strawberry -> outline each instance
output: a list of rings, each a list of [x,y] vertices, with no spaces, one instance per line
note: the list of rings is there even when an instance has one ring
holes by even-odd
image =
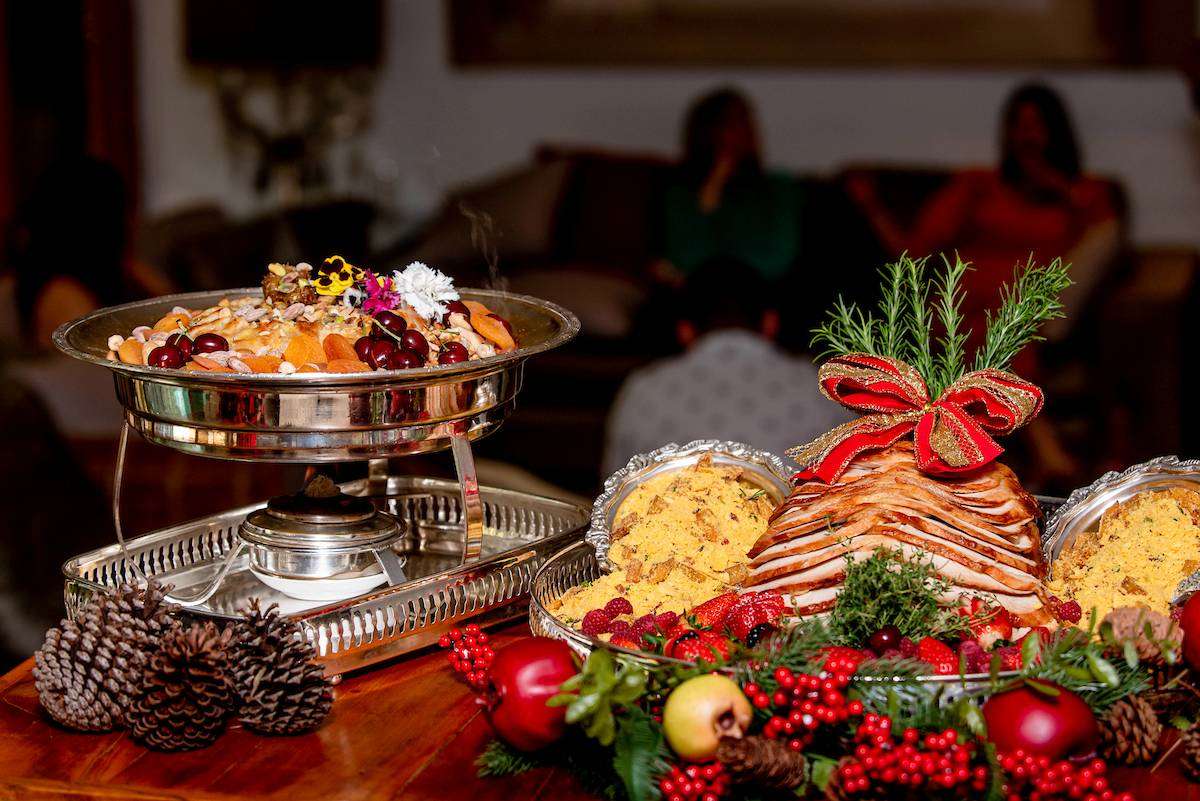
[[[738,595],[734,592],[728,592],[708,600],[692,609],[689,616],[693,621],[693,625],[697,628],[706,628],[717,629],[723,626],[729,611],[738,600]]]
[[[958,659],[952,648],[944,643],[932,637],[925,637],[917,645],[917,658],[931,665],[936,675],[950,675],[958,672]]]
[[[725,620],[726,627],[734,637],[745,642],[753,630],[765,624],[774,629],[783,616],[785,608],[782,596],[773,592],[750,592],[740,596],[728,611]],[[762,632],[758,632],[761,639]]]
[[[615,646],[633,650],[643,650],[643,644],[640,639],[636,639],[627,634],[619,634],[614,636],[609,640],[609,644]]]
[[[730,644],[728,639],[712,631],[687,630],[668,640],[664,653],[668,656],[693,662],[701,660],[711,662],[728,658]]]
[[[581,623],[580,629],[584,635],[593,637],[605,631],[611,621],[612,616],[602,609],[595,609],[586,613]]]
[[[632,605],[625,597],[615,597],[609,601],[603,608],[610,616],[615,617],[622,614],[632,614],[634,610]]]
[[[961,606],[957,610],[959,615],[970,618],[969,627],[974,637],[985,650],[990,650],[1000,640],[1012,640],[1013,624],[1010,614],[1002,607],[988,604],[978,597],[972,597],[968,603]]]

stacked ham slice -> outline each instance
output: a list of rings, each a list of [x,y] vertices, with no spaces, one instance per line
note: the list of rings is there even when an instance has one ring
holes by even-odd
[[[915,558],[930,560],[950,586],[945,601],[965,596],[992,597],[1025,626],[1042,625],[1052,620],[1041,581],[1045,573],[1038,527],[1039,507],[1010,470],[997,462],[962,478],[938,478],[918,471],[911,443],[905,442],[859,457],[832,485],[817,481],[800,483],[774,512],[769,527],[750,550],[751,567],[747,588],[779,591],[803,616],[831,610],[845,576],[846,559],[865,559],[882,546]]]

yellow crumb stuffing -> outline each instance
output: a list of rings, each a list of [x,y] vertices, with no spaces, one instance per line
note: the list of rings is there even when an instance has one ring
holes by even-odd
[[[635,617],[650,612],[683,612],[739,583],[746,577],[746,552],[766,528],[775,501],[767,493],[744,479],[738,468],[713,464],[709,457],[696,464],[649,479],[634,490],[618,507],[609,556],[615,570],[586,586],[571,588],[550,609],[566,622],[577,623],[589,610],[600,607],[615,597],[625,597],[632,603]]]
[[[1080,533],[1069,549],[1063,552],[1053,565],[1054,579],[1050,584],[1052,592],[1077,600],[1085,613],[1094,605],[1100,616],[1120,606],[1144,606],[1166,613],[1179,582],[1200,567],[1200,494],[1189,490],[1173,488],[1160,491],[1146,491],[1108,509],[1102,517],[1097,531]]]

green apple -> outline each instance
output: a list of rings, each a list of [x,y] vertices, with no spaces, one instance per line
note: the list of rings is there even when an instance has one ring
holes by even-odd
[[[705,675],[688,679],[676,687],[667,698],[663,711],[663,728],[668,743],[674,752],[684,759],[692,761],[707,761],[715,755],[721,737],[741,737],[753,718],[751,704],[734,681],[722,675]]]

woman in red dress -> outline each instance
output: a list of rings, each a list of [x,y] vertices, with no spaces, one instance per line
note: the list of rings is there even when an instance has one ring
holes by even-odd
[[[1026,84],[1010,95],[1002,115],[1000,165],[994,169],[962,170],[924,206],[911,228],[900,226],[880,200],[873,181],[861,174],[847,179],[847,190],[862,209],[886,248],[895,253],[923,254],[955,251],[974,268],[964,277],[964,314],[972,335],[968,348],[981,342],[986,322],[984,312],[998,305],[1001,286],[1012,278],[1014,269],[1030,260],[1044,264],[1059,256],[1072,263],[1073,286],[1065,299],[1068,317],[1081,306],[1117,250],[1118,234],[1113,200],[1106,184],[1083,174],[1073,126],[1060,96],[1041,84]],[[1045,423],[1030,426],[1030,443],[1036,463],[1048,478],[1064,477],[1075,471],[1075,463]],[[1016,371],[1036,378],[1036,351],[1027,350],[1026,362],[1015,366]]]

